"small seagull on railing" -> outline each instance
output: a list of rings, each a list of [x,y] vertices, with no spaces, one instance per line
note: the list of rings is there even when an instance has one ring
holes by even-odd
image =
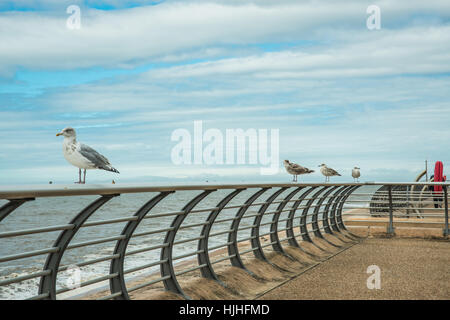
[[[355,166],[352,170],[352,177],[354,178],[354,182],[359,182],[360,172],[360,168]]]
[[[79,181],[74,183],[85,184],[86,176],[86,169],[100,169],[109,171],[119,173],[119,171],[112,167],[108,159],[90,147],[77,141],[76,138],[76,134],[74,129],[70,127],[67,127],[57,134],[56,136],[64,135],[63,148],[63,154],[66,160],[74,166],[79,168]],[[81,179],[81,169],[84,169],[84,177],[83,182]]]
[[[331,181],[329,179],[329,177],[334,176],[341,176],[337,171],[333,169],[328,167],[324,164],[322,164],[318,166],[321,167],[320,171],[325,177],[325,182]]]
[[[293,175],[293,182],[297,182],[297,176],[299,175],[312,173],[315,171],[294,163],[289,162],[289,160],[284,160],[284,165],[288,173]]]

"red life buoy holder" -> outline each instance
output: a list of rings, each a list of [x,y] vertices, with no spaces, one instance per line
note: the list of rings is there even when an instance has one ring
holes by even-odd
[[[437,161],[435,164],[434,177],[434,182],[444,182],[443,168],[443,164],[441,161]],[[439,193],[443,191],[442,186],[434,186],[434,191]]]

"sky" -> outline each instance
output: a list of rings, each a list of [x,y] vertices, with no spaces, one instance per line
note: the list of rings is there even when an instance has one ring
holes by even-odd
[[[342,0],[300,1],[289,0],[135,1],[20,0],[0,2],[0,185],[70,183],[78,179],[78,170],[65,160],[62,153],[62,138],[54,135],[69,125],[76,129],[78,140],[94,148],[107,157],[120,174],[96,170],[87,172],[87,183],[116,183],[189,181],[228,182],[269,181],[288,182],[292,179],[281,166],[286,158],[317,171],[298,180],[306,182],[323,182],[318,166],[323,162],[343,175],[331,179],[336,182],[352,181],[351,170],[355,165],[361,167],[361,181],[413,181],[428,161],[431,171],[437,159],[450,164],[450,129],[450,4],[449,0],[409,1]],[[260,175],[261,164],[176,164],[170,156],[177,142],[171,139],[175,129],[185,129],[194,135],[194,121],[202,121],[204,131],[211,129],[224,135],[228,129],[278,130],[279,173],[271,175]],[[380,7],[380,29],[369,29],[366,23],[371,14],[366,11],[371,4]],[[67,28],[67,21],[73,14],[66,9],[72,4],[80,8],[80,29]]]

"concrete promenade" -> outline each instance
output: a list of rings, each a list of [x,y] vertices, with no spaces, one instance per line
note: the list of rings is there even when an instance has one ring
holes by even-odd
[[[445,241],[417,239],[375,238],[368,238],[291,280],[262,295],[258,299],[281,299],[286,300],[309,299],[450,299],[450,243]],[[368,289],[367,280],[372,274],[365,273],[370,265],[377,265],[380,269],[381,289]]]

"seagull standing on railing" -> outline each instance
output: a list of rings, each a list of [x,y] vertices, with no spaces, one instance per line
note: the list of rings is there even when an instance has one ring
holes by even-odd
[[[321,173],[326,177],[325,182],[327,182],[329,181],[329,177],[334,176],[341,176],[338,172],[333,169],[326,166],[325,164],[320,164],[322,165],[319,165]]]
[[[289,162],[289,160],[284,160],[284,165],[288,173],[293,175],[293,182],[297,182],[297,176],[299,175],[313,173],[314,171],[300,165],[293,163]]]
[[[359,182],[360,172],[360,168],[355,166],[352,170],[352,176],[354,179],[354,183],[355,181],[356,179],[356,182]]]
[[[86,169],[100,169],[109,171],[119,173],[119,171],[111,166],[108,159],[90,147],[77,141],[76,138],[76,134],[74,129],[70,127],[67,127],[57,134],[56,136],[64,135],[63,148],[63,154],[66,160],[74,166],[79,168],[79,181],[74,183],[85,184],[86,176]],[[84,169],[84,177],[83,182],[81,179],[81,169]]]

